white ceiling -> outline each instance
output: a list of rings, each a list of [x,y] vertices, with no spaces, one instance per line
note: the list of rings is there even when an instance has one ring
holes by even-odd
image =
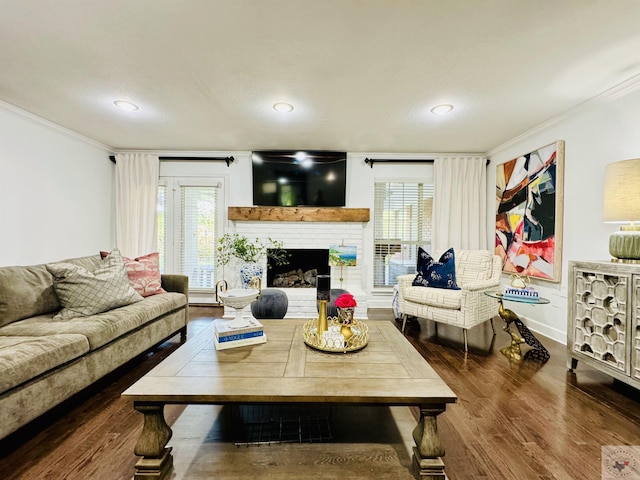
[[[185,150],[244,150],[272,148],[295,148],[379,152],[484,152],[640,73],[640,0],[113,0],[0,0],[0,99],[117,149]],[[141,106],[138,112],[124,112],[112,106],[115,99],[127,99]],[[429,109],[439,103],[453,103],[456,109],[447,116],[434,116]],[[281,100],[296,106],[291,114],[276,113],[271,106]]]

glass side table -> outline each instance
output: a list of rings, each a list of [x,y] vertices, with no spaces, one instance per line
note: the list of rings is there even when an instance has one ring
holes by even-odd
[[[512,361],[518,362],[524,359],[536,361],[542,363],[546,362],[550,357],[549,353],[546,349],[521,320],[516,313],[511,310],[504,308],[503,301],[509,301],[534,305],[539,304],[549,304],[550,300],[541,297],[535,298],[505,298],[503,294],[498,292],[485,292],[486,295],[499,301],[499,314],[505,323],[503,330],[510,334],[512,340],[509,346],[504,347],[499,350]],[[523,355],[521,349],[523,342],[532,348]]]

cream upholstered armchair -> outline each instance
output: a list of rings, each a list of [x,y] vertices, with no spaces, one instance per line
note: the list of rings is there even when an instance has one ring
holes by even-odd
[[[455,277],[459,290],[419,286],[411,286],[416,274],[398,276],[399,299],[399,309],[403,316],[402,331],[404,330],[408,316],[414,316],[463,328],[464,344],[465,351],[467,351],[467,330],[488,320],[493,328],[493,317],[498,314],[498,302],[484,293],[494,291],[500,286],[501,266],[501,259],[487,250],[457,250],[455,254]]]

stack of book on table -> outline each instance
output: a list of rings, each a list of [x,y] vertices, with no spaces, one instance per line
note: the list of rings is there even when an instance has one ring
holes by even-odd
[[[263,326],[259,321],[254,318],[247,318],[242,326],[235,326],[229,321],[217,319],[214,323],[214,340],[215,348],[219,350],[250,345],[265,343],[267,339]]]
[[[503,296],[506,299],[512,298],[513,299],[527,299],[533,301],[538,300],[539,296],[538,291],[530,286],[524,288],[510,287],[505,288]]]

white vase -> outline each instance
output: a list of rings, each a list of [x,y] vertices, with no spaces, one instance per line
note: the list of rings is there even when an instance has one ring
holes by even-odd
[[[240,270],[240,280],[242,288],[249,288],[252,277],[257,277],[262,279],[263,269],[261,265],[257,263],[253,262],[248,262],[241,265]]]

